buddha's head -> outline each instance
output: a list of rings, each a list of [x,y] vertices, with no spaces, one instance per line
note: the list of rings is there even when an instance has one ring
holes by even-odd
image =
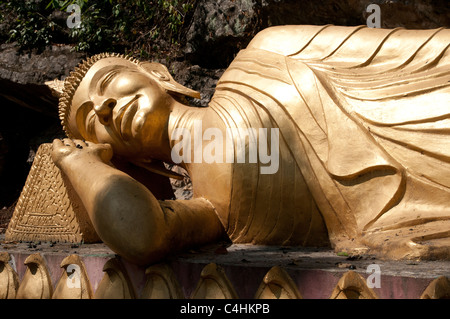
[[[128,157],[140,156],[149,151],[157,158],[160,145],[168,139],[167,132],[169,115],[172,109],[173,98],[178,95],[183,95],[199,98],[199,93],[182,86],[173,80],[166,67],[158,63],[142,62],[132,58],[117,54],[109,54],[103,53],[94,56],[81,63],[70,75],[65,81],[59,104],[59,112],[63,127],[69,138],[80,139],[97,143],[110,143],[116,155]]]

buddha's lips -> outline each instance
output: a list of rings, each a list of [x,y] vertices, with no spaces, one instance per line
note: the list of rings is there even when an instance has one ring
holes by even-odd
[[[114,119],[114,122],[116,130],[121,136],[124,140],[128,140],[131,134],[131,125],[134,115],[138,109],[138,104],[134,102],[136,102],[141,95],[135,95],[130,101],[120,108],[117,114]]]
[[[130,105],[125,111],[122,117],[121,124],[121,129],[120,131],[122,136],[125,141],[128,141],[132,136],[131,129],[133,120],[136,113],[138,109],[138,103],[135,102]]]

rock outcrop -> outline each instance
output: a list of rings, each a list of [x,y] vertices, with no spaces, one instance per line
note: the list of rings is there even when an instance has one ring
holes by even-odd
[[[57,109],[58,99],[52,95],[52,91],[44,82],[55,79],[63,79],[81,59],[82,55],[71,51],[69,46],[52,46],[40,54],[19,54],[14,44],[2,44],[0,48],[0,173],[0,208],[11,205],[18,196],[23,185],[29,169],[33,154],[39,144],[62,134],[59,122]]]
[[[298,1],[294,0],[199,0],[188,31],[185,50],[187,58],[191,63],[210,68],[226,68],[238,51],[246,46],[255,34],[259,31],[270,26],[292,24],[303,24],[324,25],[329,24],[349,26],[360,25],[365,25],[371,12],[366,11],[368,4],[378,4],[380,9],[381,28],[388,28],[403,27],[413,29],[428,29],[442,27],[450,27],[450,9],[447,0],[420,0],[416,1],[398,0],[327,0],[320,1],[312,0]]]

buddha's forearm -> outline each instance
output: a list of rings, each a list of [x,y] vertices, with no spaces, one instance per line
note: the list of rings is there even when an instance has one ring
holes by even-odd
[[[204,199],[158,201],[148,189],[126,174],[100,161],[71,161],[62,167],[85,206],[93,225],[101,239],[114,251],[125,258],[139,264],[147,264],[159,260],[170,253],[178,251],[184,248],[216,241],[225,235],[223,227],[211,203]]]
[[[99,236],[113,251],[127,259],[137,263],[147,263],[159,259],[170,250],[165,239],[169,229],[158,201],[148,189],[126,174],[102,162],[93,162],[77,163],[73,160],[68,166],[62,167],[83,203],[90,217],[91,221]]]
[[[112,177],[124,175],[124,173],[100,161],[86,159],[82,160],[78,159],[73,161],[63,163],[62,170],[66,175],[88,211],[92,211],[92,207],[95,197],[99,192],[104,190],[106,184],[110,183],[109,181]]]
[[[212,204],[205,199],[200,198],[188,200],[168,200],[160,202],[167,223],[171,232],[168,238],[172,243],[174,250],[180,250],[193,245],[200,245],[216,241],[222,238],[226,233]]]

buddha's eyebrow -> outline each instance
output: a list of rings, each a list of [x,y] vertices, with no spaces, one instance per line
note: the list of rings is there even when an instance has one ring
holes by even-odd
[[[111,82],[115,75],[117,75],[118,72],[116,70],[112,70],[112,71],[107,72],[99,82],[100,82],[100,88],[99,86],[100,93],[102,96],[107,85]]]

